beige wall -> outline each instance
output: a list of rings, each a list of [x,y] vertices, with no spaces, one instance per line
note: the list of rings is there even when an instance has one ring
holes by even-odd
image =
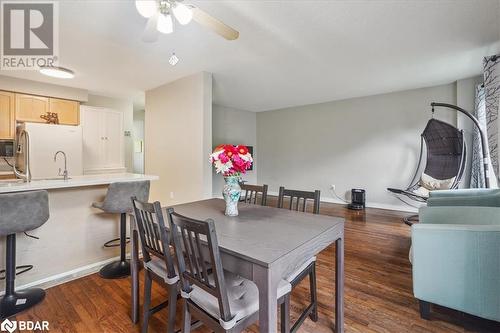
[[[24,93],[29,94],[39,95],[74,100],[85,102],[88,98],[88,92],[87,90],[52,84],[22,79],[0,75],[0,90],[4,90]]]
[[[87,103],[81,103],[84,105],[99,107],[109,108],[118,111],[122,112],[124,117],[124,131],[130,131],[132,134],[133,128],[133,100],[108,97],[104,96],[94,95],[89,95]],[[125,166],[128,172],[133,172],[133,141],[132,136],[125,136],[124,138],[125,160]]]
[[[446,85],[387,94],[257,113],[258,182],[269,184],[271,192],[276,192],[281,185],[291,188],[308,190],[319,189],[322,193],[322,199],[335,201],[330,190],[330,185],[335,183],[338,194],[343,195],[352,188],[364,188],[367,192],[367,201],[370,205],[385,208],[407,209],[409,208],[387,193],[386,187],[405,187],[409,182],[417,163],[421,133],[431,115],[429,104],[434,101],[456,104],[456,83]],[[435,113],[437,118],[456,124],[456,113],[452,111],[440,110]]]
[[[213,105],[213,131],[212,135],[213,141],[212,143],[213,147],[222,144],[244,144],[254,147],[254,155],[257,153],[256,122],[257,117],[255,112],[241,110],[217,105]],[[223,177],[213,171],[213,196],[220,196],[221,194],[224,182]],[[258,162],[256,158],[254,160],[254,170],[248,171],[242,178],[250,184],[257,184],[257,167]]]
[[[164,204],[169,204],[192,201],[210,197],[212,192],[212,185],[211,168],[208,159],[212,144],[212,77],[210,73],[202,72],[150,90],[146,92],[145,121],[145,170],[146,174],[158,175],[161,179],[152,183],[151,194],[151,200],[159,200]]]

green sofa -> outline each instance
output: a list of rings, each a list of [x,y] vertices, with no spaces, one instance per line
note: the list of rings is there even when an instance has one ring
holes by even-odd
[[[470,189],[465,190],[432,191],[426,206],[419,210],[419,223],[412,225],[413,287],[415,297],[419,300],[421,316],[426,319],[430,318],[430,304],[436,304],[495,321],[500,321],[500,189]]]

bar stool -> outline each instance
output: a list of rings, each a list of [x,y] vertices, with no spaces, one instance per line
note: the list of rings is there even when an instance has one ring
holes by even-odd
[[[127,213],[132,213],[133,209],[131,197],[137,197],[139,201],[147,202],[149,197],[150,181],[134,181],[130,182],[118,182],[110,184],[105,198],[103,202],[96,202],[91,205],[107,213],[120,213],[120,238],[105,243],[104,247],[110,247],[109,243],[119,240],[120,252],[120,260],[108,264],[101,268],[99,273],[102,278],[109,279],[123,278],[130,275],[130,262],[126,258],[126,221]]]
[[[24,192],[4,194],[0,194],[0,236],[7,236],[6,245],[6,266],[5,273],[6,287],[5,294],[0,301],[0,320],[10,317],[30,308],[39,303],[45,298],[45,290],[38,288],[32,288],[19,291],[15,291],[16,261],[16,233],[29,231],[37,228],[44,224],[49,218],[49,214],[48,195],[47,191],[32,191],[30,192]]]

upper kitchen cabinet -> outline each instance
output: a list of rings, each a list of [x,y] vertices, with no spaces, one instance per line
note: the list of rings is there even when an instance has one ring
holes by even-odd
[[[88,174],[118,172],[126,172],[124,157],[124,142],[123,113],[110,109],[97,107],[81,106],[81,124],[83,132],[83,153],[84,173]]]
[[[13,93],[2,91],[0,91],[0,139],[14,139],[15,135],[15,97]]]
[[[57,113],[59,119],[59,123],[65,125],[79,125],[80,121],[79,102],[75,101],[59,99],[53,98],[49,98],[49,106],[50,112]]]
[[[16,94],[16,109],[16,120],[20,122],[34,122],[43,123],[46,121],[40,117],[48,112],[56,113],[58,114],[59,124],[64,125],[79,125],[80,120],[79,109],[79,102],[75,101],[53,98],[23,94]]]
[[[15,110],[16,116],[16,120],[22,122],[44,122],[46,121],[39,116],[44,115],[49,111],[49,98],[45,97],[23,94],[15,94],[16,98],[16,105]]]

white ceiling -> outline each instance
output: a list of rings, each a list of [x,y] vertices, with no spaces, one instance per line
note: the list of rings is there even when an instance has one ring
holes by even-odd
[[[35,72],[1,72],[5,75],[69,85],[112,96],[135,98],[146,90],[200,71],[208,71],[214,73],[214,102],[221,105],[254,111],[259,111],[408,89],[444,83],[479,74],[481,70],[482,56],[500,52],[500,0],[426,0],[304,1],[185,1],[196,5],[240,31],[240,38],[235,41],[227,41],[194,23],[181,27],[171,35],[162,35],[157,43],[148,44],[141,41],[141,36],[146,20],[137,13],[133,1],[102,0],[98,1],[60,1],[60,65],[73,69],[77,75],[72,81],[65,81],[47,78]],[[174,50],[181,60],[175,68],[168,64],[169,54]]]

